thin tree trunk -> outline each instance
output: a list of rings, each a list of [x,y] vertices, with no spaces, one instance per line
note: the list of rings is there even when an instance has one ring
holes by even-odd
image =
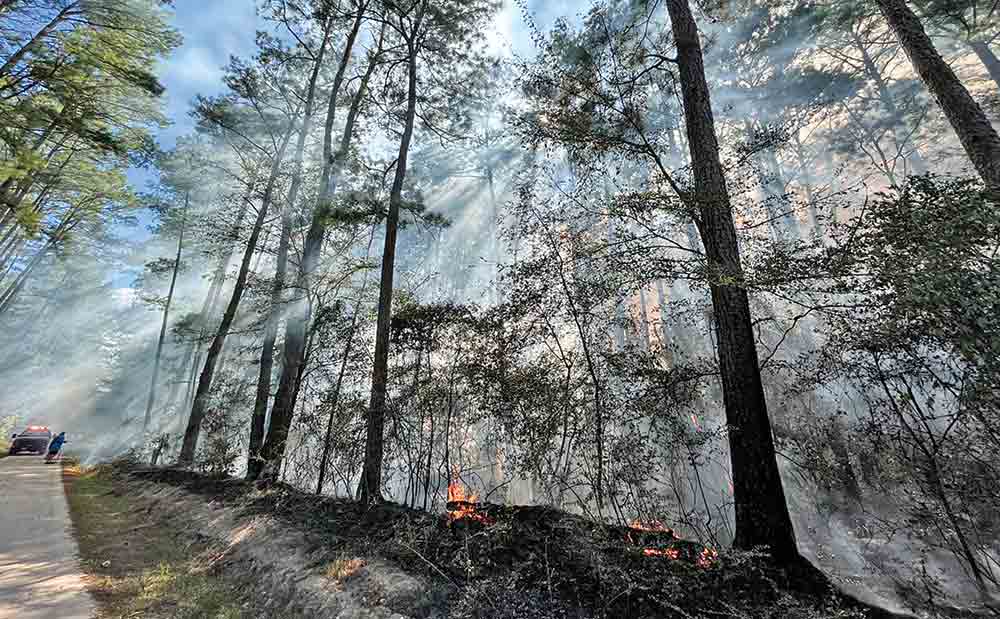
[[[13,229],[8,232],[0,243],[4,249],[0,249],[0,268],[7,269],[9,264],[13,264],[21,247],[25,241],[20,234],[15,234],[15,230]],[[0,282],[4,280],[4,275],[0,275]]]
[[[685,197],[696,202],[699,230],[713,277],[710,287],[714,311],[717,346],[731,453],[736,523],[735,547],[746,549],[766,545],[777,559],[798,558],[795,537],[782,486],[760,373],[747,292],[742,286],[743,275],[731,206],[719,152],[698,30],[687,0],[666,0],[677,50],[677,57],[688,138],[693,170],[695,195]]]
[[[429,413],[430,423],[428,441],[428,448],[425,469],[424,488],[422,508],[426,511],[428,508],[428,501],[430,496],[432,465],[433,453],[436,429],[436,417],[432,407]],[[418,356],[418,364],[420,358]]]
[[[297,140],[293,174],[286,203],[282,213],[282,225],[268,315],[260,360],[255,401],[251,422],[248,451],[247,479],[255,479],[259,474],[262,463],[260,452],[264,438],[267,410],[271,388],[275,344],[279,323],[282,313],[282,299],[284,291],[292,226],[291,215],[301,187],[303,162],[306,140],[310,131],[318,77],[322,66],[333,22],[332,17],[326,24],[323,37],[308,84],[302,123]]]
[[[900,135],[899,128],[903,121],[902,115],[896,105],[884,76],[877,66],[874,59],[869,52],[869,48],[856,32],[852,30],[851,34],[856,48],[861,55],[865,73],[875,86],[876,92],[884,111],[891,119],[891,130],[896,148],[901,152],[903,139]],[[926,170],[926,166],[920,153],[915,150],[910,157],[903,159],[910,162],[911,172],[915,174],[921,174]]]
[[[324,154],[319,193],[300,262],[295,288],[298,297],[291,302],[286,327],[282,370],[264,445],[261,452],[265,467],[255,474],[271,480],[276,478],[284,452],[291,423],[307,348],[306,340],[311,314],[308,293],[313,274],[318,266],[326,231],[326,222],[340,167],[348,152],[357,116],[376,62],[373,58],[354,98],[344,127],[339,150],[335,153],[333,149],[333,135],[337,98],[368,5],[361,4],[346,42],[330,96],[324,132]]]
[[[650,333],[646,295],[646,288],[641,288],[639,292],[640,305],[639,328],[641,328],[641,335],[645,352],[651,352],[651,337]]]
[[[143,431],[148,430],[154,403],[163,347],[165,340],[167,327],[169,320],[169,313],[174,293],[182,255],[184,237],[190,200],[190,189],[185,193],[185,202],[179,234],[174,266],[169,289],[163,313],[163,317],[156,350],[148,400],[144,418]]]
[[[384,428],[388,375],[388,359],[396,244],[403,186],[406,176],[409,150],[413,134],[417,99],[417,55],[422,22],[427,2],[420,3],[414,26],[407,41],[408,63],[408,87],[404,129],[400,140],[393,183],[391,188],[382,261],[371,396],[367,425],[364,463],[359,492],[359,500],[364,504],[381,501],[382,465],[384,445]]]
[[[499,272],[498,267],[500,262],[499,255],[499,224],[498,220],[499,212],[495,183],[494,171],[492,166],[487,166],[486,171],[486,178],[490,195],[490,210],[491,214],[489,226],[490,233],[489,240],[490,245],[489,250],[489,260],[493,267],[491,275],[490,288],[490,298],[493,305],[498,304],[500,300],[497,280]]]
[[[357,328],[358,318],[363,298],[368,286],[368,271],[366,271],[354,308],[351,325],[344,351],[341,365],[331,398],[331,408],[323,444],[323,449],[317,486],[316,495],[322,494],[323,486],[327,470],[333,426],[346,369],[353,347]],[[366,260],[370,256],[371,246],[374,240],[374,229],[369,240],[368,249],[366,253]]]
[[[839,419],[834,419],[829,429],[829,444],[835,460],[839,478],[844,490],[856,506],[861,504],[862,496],[860,485],[851,462],[850,453],[845,435],[845,431]]]
[[[252,196],[257,179],[255,173],[249,184],[247,194],[242,201],[238,212],[233,230],[233,242],[216,268],[208,291],[199,314],[199,339],[192,344],[184,364],[193,356],[195,361],[191,364],[191,373],[182,406],[185,410],[192,405],[198,375],[198,369],[201,365],[202,358],[201,341],[208,334],[207,325],[211,317],[216,315],[217,310],[229,265],[235,252],[236,242],[251,202]],[[264,246],[268,242],[265,237]]]
[[[3,294],[0,298],[0,316],[9,310],[17,296],[25,285],[35,267],[36,267],[54,245],[51,241],[47,243],[36,253],[7,290]]]
[[[46,38],[64,21],[69,18],[75,9],[77,8],[78,2],[74,2],[62,10],[37,33],[33,37],[30,41],[11,55],[0,68],[0,75],[5,76],[10,74],[14,68],[24,57],[28,52],[33,50],[42,40]]]
[[[15,217],[16,209],[29,189],[34,183],[33,175],[29,174],[26,178],[21,179],[18,185],[19,189],[17,193],[11,194],[11,189],[17,180],[12,176],[6,179],[0,186],[0,199],[8,206],[0,223],[0,231],[5,230]],[[41,148],[53,132],[67,115],[70,106],[66,105],[56,118],[50,123],[36,139],[32,146],[32,150],[36,151]],[[50,162],[66,138],[66,136],[51,150],[46,160],[46,165]],[[65,166],[62,164],[60,170]]]
[[[64,239],[69,232],[79,223],[80,219],[75,217],[81,206],[77,204],[69,208],[62,220],[51,234],[50,238],[38,252],[32,258],[8,289],[0,297],[0,315],[4,314],[12,305],[17,296],[23,288],[34,269],[51,249]]]
[[[919,19],[904,0],[875,0],[882,14],[897,37],[915,69],[940,105],[981,178],[993,191],[1000,191],[1000,138],[979,106],[960,81],[948,63],[943,60],[922,26]]]
[[[243,294],[251,263],[266,217],[280,170],[280,165],[292,134],[291,130],[285,134],[281,144],[274,156],[270,175],[252,232],[246,246],[240,267],[230,300],[218,329],[207,354],[204,367],[201,374],[185,432],[178,463],[182,465],[189,465],[193,462],[202,422],[206,413],[216,366],[230,328],[234,320]]]
[[[358,312],[360,308],[360,298],[355,307],[351,328],[346,342],[342,360],[331,398],[331,408],[325,434],[316,491],[317,496],[322,494],[328,463],[330,448],[330,443],[333,431],[333,426],[346,369],[353,346],[356,329]]]
[[[18,239],[14,239],[13,243],[0,262],[4,269],[0,276],[0,283],[6,282],[7,277],[13,269],[17,261],[17,257],[27,243],[27,239],[22,238]]]
[[[662,280],[658,279],[656,283],[657,289],[657,301],[660,323],[660,330],[662,353],[669,368],[674,365],[673,352],[671,345],[669,330],[667,324],[667,300],[666,291]]]
[[[1000,59],[987,42],[978,40],[969,42],[970,46],[987,70],[997,89],[1000,90]]]

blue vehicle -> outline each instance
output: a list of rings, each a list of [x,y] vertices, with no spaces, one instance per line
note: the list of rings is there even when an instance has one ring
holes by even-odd
[[[40,455],[45,454],[52,438],[52,433],[47,426],[28,425],[26,429],[19,434],[13,434],[8,453],[10,456],[26,454]]]

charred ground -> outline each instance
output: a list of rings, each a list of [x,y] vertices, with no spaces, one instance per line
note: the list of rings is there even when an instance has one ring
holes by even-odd
[[[412,601],[407,610],[410,616],[489,619],[542,618],[781,617],[890,617],[895,615],[864,605],[839,593],[820,572],[807,563],[793,566],[775,566],[763,553],[716,553],[697,544],[675,538],[672,532],[605,525],[547,507],[474,504],[475,517],[433,514],[385,502],[368,509],[354,501],[311,495],[280,484],[264,489],[243,480],[205,476],[179,469],[152,469],[119,462],[112,473],[122,482],[172,486],[239,512],[240,517],[269,516],[300,532],[315,551],[335,556],[358,556],[387,561],[428,583],[426,599]],[[470,507],[450,504],[448,508]]]

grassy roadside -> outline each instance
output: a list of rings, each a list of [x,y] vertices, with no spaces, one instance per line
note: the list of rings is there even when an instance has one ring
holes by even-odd
[[[74,532],[79,544],[82,568],[89,587],[100,607],[98,619],[122,619],[138,617],[153,619],[248,619],[259,615],[240,605],[240,595],[224,581],[208,572],[199,557],[204,548],[192,547],[179,543],[177,534],[153,523],[135,510],[117,489],[114,474],[110,468],[83,469],[71,462],[64,462],[63,476]]]

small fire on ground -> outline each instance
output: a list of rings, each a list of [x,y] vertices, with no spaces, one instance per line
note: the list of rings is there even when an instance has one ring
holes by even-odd
[[[680,541],[680,539],[671,528],[658,521],[643,522],[638,519],[629,524],[630,529],[640,532],[652,533],[666,537],[671,541]],[[642,551],[645,556],[656,557],[665,557],[669,559],[676,560],[681,558],[681,551],[677,548],[643,547]],[[718,559],[717,551],[706,546],[694,560],[696,565],[703,568],[708,568]],[[629,542],[634,545],[640,545],[629,532],[627,536]]]
[[[486,524],[492,524],[492,520],[485,514],[477,510],[478,494],[467,490],[463,483],[456,479],[449,483],[448,490],[448,518],[450,523],[461,520],[471,520]]]

